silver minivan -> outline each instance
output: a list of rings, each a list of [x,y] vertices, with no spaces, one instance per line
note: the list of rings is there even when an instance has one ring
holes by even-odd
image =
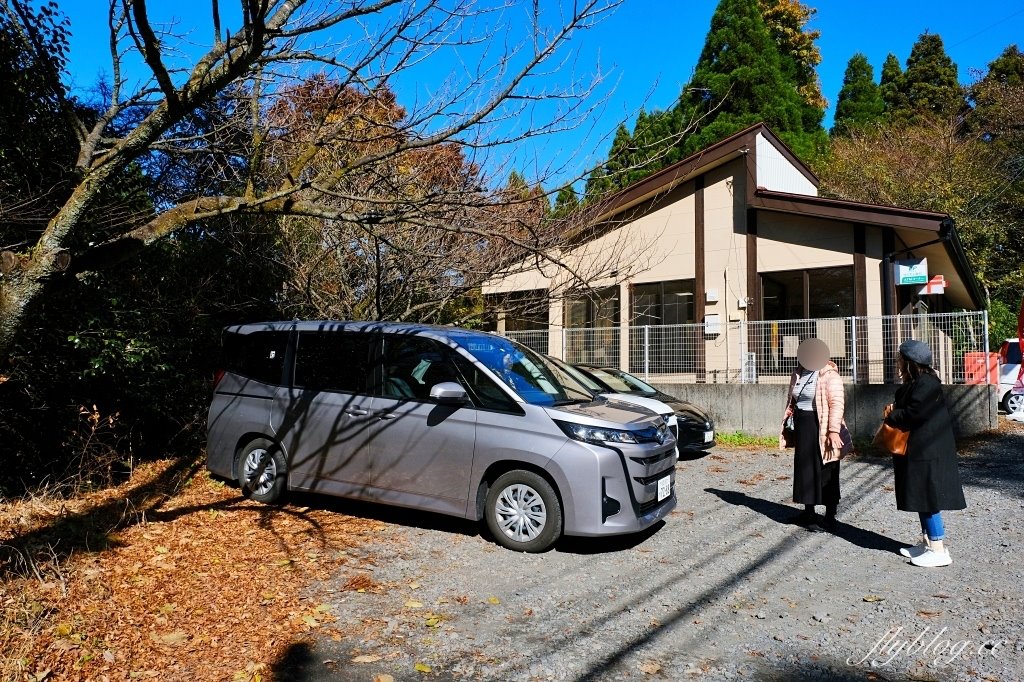
[[[437,512],[486,522],[496,541],[513,550],[536,552],[549,548],[562,534],[592,536],[633,533],[653,525],[674,509],[675,439],[662,418],[644,408],[611,399],[596,398],[574,378],[532,350],[498,335],[449,327],[375,322],[302,321],[249,324],[224,329],[222,361],[209,414],[207,464],[211,473],[236,480],[245,494],[261,502],[277,502],[287,490],[304,490]]]

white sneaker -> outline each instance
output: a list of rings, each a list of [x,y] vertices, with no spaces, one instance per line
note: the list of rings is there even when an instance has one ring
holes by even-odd
[[[918,556],[910,558],[911,564],[922,567],[939,567],[951,565],[952,560],[948,551],[937,552],[930,549]]]
[[[899,551],[902,556],[909,558],[914,558],[922,555],[928,551],[928,545],[922,542],[922,543],[914,546],[901,548]]]

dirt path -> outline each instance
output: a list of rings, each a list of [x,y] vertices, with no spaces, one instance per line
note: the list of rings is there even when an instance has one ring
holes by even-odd
[[[475,680],[680,680],[707,674],[712,679],[807,680],[1024,680],[1024,532],[1024,428],[1009,424],[999,436],[972,444],[962,462],[969,509],[947,515],[948,540],[955,563],[946,569],[916,569],[895,553],[918,533],[916,517],[895,511],[890,462],[879,458],[855,457],[843,462],[840,526],[835,534],[814,534],[786,522],[796,510],[791,504],[790,459],[785,453],[718,449],[713,455],[679,464],[680,504],[665,525],[646,535],[610,540],[566,539],[554,551],[538,556],[511,553],[478,534],[477,526],[439,517],[373,508],[359,509],[391,524],[381,538],[376,566],[366,573],[366,592],[353,591],[339,583],[323,586],[340,634],[296,647],[274,667],[276,680]]]

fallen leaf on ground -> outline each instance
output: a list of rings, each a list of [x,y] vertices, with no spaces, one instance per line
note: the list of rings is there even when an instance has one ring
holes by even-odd
[[[151,633],[151,637],[155,642],[163,644],[174,645],[180,644],[188,640],[189,636],[187,633],[181,630],[177,630],[169,633],[163,634]]]
[[[866,602],[873,603],[877,602],[881,602],[885,600],[884,598],[876,595],[867,595],[863,597],[863,601]]]
[[[501,603],[499,599],[494,596],[490,596],[487,600],[488,603],[496,605]]]
[[[382,660],[382,657],[378,655],[360,655],[351,659],[353,663],[373,663]]]
[[[423,608],[423,603],[419,601],[413,600],[408,600],[404,605],[405,607],[414,609]]]
[[[431,666],[423,663],[416,663],[414,667],[415,670],[422,673],[428,673],[432,671]]]
[[[642,662],[637,668],[642,672],[649,675],[654,675],[661,671],[661,667],[658,663],[651,661],[646,662]]]

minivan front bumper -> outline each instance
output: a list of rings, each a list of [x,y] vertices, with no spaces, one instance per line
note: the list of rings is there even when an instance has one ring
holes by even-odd
[[[570,491],[570,499],[563,499],[564,513],[564,531],[566,535],[591,536],[626,534],[643,530],[665,517],[676,506],[675,483],[675,440],[660,444],[628,444],[602,445],[569,440],[548,464],[548,469],[562,491]]]

